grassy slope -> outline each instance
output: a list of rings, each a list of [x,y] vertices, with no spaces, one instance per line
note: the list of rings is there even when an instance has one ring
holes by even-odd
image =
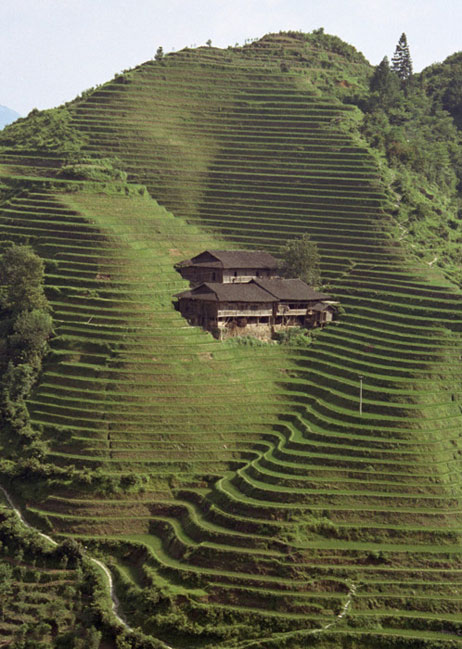
[[[124,547],[105,541],[103,547],[114,555],[127,610],[135,622],[174,645],[230,646],[240,638],[246,647],[254,637],[298,648],[311,630],[330,623],[352,597],[348,616],[309,640],[333,647],[350,637],[363,646],[386,646],[396,635],[402,645],[456,641],[461,608],[456,594],[459,578],[460,394],[454,387],[460,379],[460,295],[436,274],[410,263],[389,238],[384,195],[373,158],[340,127],[356,115],[318,90],[330,83],[361,86],[369,71],[363,62],[321,52],[287,37],[273,37],[244,50],[183,52],[168,58],[164,65],[149,63],[71,106],[74,126],[87,136],[86,152],[118,156],[135,181],[145,183],[153,196],[175,214],[176,219],[148,197],[99,192],[97,183],[75,192],[80,183],[62,183],[62,190],[29,181],[29,194],[14,197],[3,209],[0,226],[5,237],[31,236],[41,254],[57,262],[47,277],[58,326],[51,359],[29,405],[35,422],[44,424],[51,448],[49,459],[64,466],[99,467],[99,478],[87,477],[108,495],[96,496],[93,488],[60,487],[39,502],[30,499],[30,509],[55,532],[126,539]],[[242,347],[214,342],[209,335],[187,326],[171,306],[170,296],[185,285],[172,268],[172,262],[212,245],[259,247],[276,252],[282,239],[308,230],[323,254],[323,275],[348,312],[341,322],[322,333],[310,348]],[[3,154],[10,171],[25,177],[54,174],[43,154]],[[133,471],[144,478],[143,490],[113,495],[110,487]],[[364,415],[358,416],[358,374],[364,375]]]

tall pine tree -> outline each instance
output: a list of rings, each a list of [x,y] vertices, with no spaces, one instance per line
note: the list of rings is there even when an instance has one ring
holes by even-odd
[[[396,47],[394,55],[392,58],[392,69],[398,76],[402,82],[406,82],[412,75],[412,62],[408,45],[406,34],[403,32]]]

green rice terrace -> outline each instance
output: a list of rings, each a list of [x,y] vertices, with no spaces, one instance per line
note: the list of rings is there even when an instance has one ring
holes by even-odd
[[[434,232],[445,232],[443,204],[450,210],[449,189],[426,188],[438,209],[415,227],[397,208],[389,174],[401,175],[361,132],[361,98],[367,95],[373,69],[356,50],[337,39],[317,33],[270,35],[243,47],[186,49],[140,65],[56,110],[33,113],[0,132],[0,235],[3,252],[13,244],[30,246],[45,264],[45,293],[52,308],[53,330],[40,375],[27,396],[27,423],[34,432],[32,444],[8,425],[0,432],[2,483],[29,523],[62,544],[71,541],[110,567],[123,618],[135,633],[122,629],[109,612],[94,614],[94,592],[81,586],[83,569],[43,558],[31,569],[32,556],[0,554],[0,568],[12,575],[15,600],[0,606],[0,647],[9,646],[23,620],[42,624],[35,646],[119,648],[226,649],[268,648],[447,649],[462,646],[462,293],[456,282],[458,222],[441,244]],[[173,265],[206,249],[259,249],[278,255],[282,244],[307,232],[320,250],[323,288],[343,305],[339,321],[312,335],[311,342],[263,343],[249,339],[218,341],[200,328],[189,326],[173,306],[172,296],[188,287]],[[73,640],[66,632],[89,618],[95,628]],[[58,627],[51,627],[49,609],[56,605],[60,611]],[[359,411],[359,379],[363,382],[362,415]],[[428,232],[428,251],[418,237]]]

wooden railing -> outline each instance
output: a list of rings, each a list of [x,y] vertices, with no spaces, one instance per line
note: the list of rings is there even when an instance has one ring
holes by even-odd
[[[255,310],[251,309],[241,309],[237,310],[225,309],[220,309],[217,314],[218,318],[223,317],[265,317],[272,316],[272,308],[268,309]]]
[[[277,315],[282,316],[305,316],[307,313],[307,308],[291,309],[286,307],[280,306],[279,306],[277,311]]]

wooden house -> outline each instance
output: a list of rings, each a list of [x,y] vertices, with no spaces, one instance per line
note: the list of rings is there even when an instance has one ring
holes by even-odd
[[[262,251],[251,251],[245,250],[229,251],[207,250],[189,260],[182,261],[175,265],[177,271],[194,286],[204,283],[244,283],[257,278],[268,279],[278,276],[278,261],[269,253]]]
[[[248,283],[205,283],[177,295],[180,313],[193,325],[199,325],[209,330],[228,325],[233,321],[239,326],[245,326],[249,323],[262,323],[269,324],[273,315],[277,299],[252,281]]]
[[[220,338],[230,333],[250,333],[264,337],[269,337],[273,331],[290,326],[315,326],[326,323],[336,307],[329,300],[329,295],[317,291],[299,279],[279,279],[253,280],[246,283],[213,283],[207,282],[183,292],[177,295],[179,310],[190,324],[201,326]]]

